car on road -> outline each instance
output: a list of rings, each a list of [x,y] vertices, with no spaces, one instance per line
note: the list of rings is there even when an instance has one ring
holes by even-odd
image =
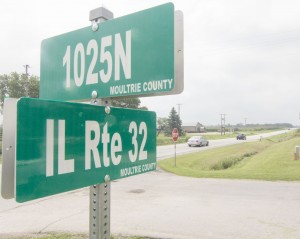
[[[194,146],[200,146],[198,147],[204,146],[208,146],[209,144],[209,142],[205,137],[201,136],[192,136],[192,137],[188,139],[187,143],[189,147]]]
[[[236,138],[238,140],[246,140],[246,135],[244,134],[238,134]]]

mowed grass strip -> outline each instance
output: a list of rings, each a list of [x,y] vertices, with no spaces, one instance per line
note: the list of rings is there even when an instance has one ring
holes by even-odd
[[[239,144],[200,152],[187,155],[177,156],[176,167],[174,165],[174,158],[163,160],[158,163],[161,168],[167,171],[178,175],[203,178],[220,178],[243,179],[276,180],[296,181],[300,180],[300,160],[294,160],[294,156],[295,146],[300,145],[300,131],[294,131],[287,134],[280,135],[257,142],[247,142]]]
[[[89,235],[83,234],[75,234],[57,233],[38,233],[36,234],[26,235],[14,236],[0,237],[3,239],[88,239],[89,237]],[[114,239],[152,239],[148,237],[130,236],[123,236],[119,235],[121,236],[112,236],[109,238]]]

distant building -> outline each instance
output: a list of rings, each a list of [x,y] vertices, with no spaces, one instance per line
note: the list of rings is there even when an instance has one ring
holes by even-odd
[[[205,128],[201,123],[197,122],[192,122],[190,123],[182,123],[182,127],[183,131],[187,132],[188,133],[201,133],[206,132]]]

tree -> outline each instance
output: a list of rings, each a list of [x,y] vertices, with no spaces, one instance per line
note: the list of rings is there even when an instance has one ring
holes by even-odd
[[[25,74],[19,74],[15,72],[13,72],[8,75],[4,74],[5,75],[0,75],[0,105],[1,109],[2,109],[5,97],[16,98],[25,97],[38,98],[39,96],[39,78],[36,76],[31,76],[29,77]]]
[[[4,99],[7,95],[8,97],[8,85],[9,79],[8,75],[0,75],[0,106],[2,109]]]
[[[164,132],[166,136],[171,136],[173,128],[177,128],[180,136],[184,135],[184,133],[182,129],[182,122],[179,116],[173,106],[169,115],[167,124],[166,128]]]
[[[31,76],[29,79],[28,92],[29,92],[28,97],[35,98],[39,98],[39,94],[40,84],[39,77],[35,76]]]
[[[165,130],[168,124],[168,118],[164,117],[159,117],[157,120],[157,130],[158,128],[157,135],[158,135],[163,131]]]
[[[120,97],[118,98],[112,98],[111,101],[111,105],[117,107],[127,108],[138,109],[148,110],[147,107],[143,106],[140,106],[141,101],[140,100],[139,98],[135,97]]]

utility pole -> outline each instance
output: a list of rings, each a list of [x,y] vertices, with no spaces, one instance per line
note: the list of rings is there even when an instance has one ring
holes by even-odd
[[[30,66],[26,64],[27,65],[22,66],[25,68],[25,73],[27,77],[28,80],[29,76],[29,70]]]
[[[25,66],[24,64],[26,77],[25,92],[27,98],[29,95],[29,69],[30,67],[27,63]]]
[[[244,122],[245,122],[244,126],[246,127],[247,123],[247,118],[244,118]]]
[[[177,104],[178,106],[178,114],[180,118],[180,106],[183,104]]]
[[[225,136],[225,118],[226,114],[220,114],[221,116],[221,135],[224,133]]]

